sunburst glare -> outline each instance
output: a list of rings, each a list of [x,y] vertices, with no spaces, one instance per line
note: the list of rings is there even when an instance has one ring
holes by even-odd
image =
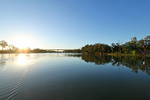
[[[27,56],[25,54],[21,54],[18,56],[17,63],[17,64],[22,65],[26,65],[27,63]]]
[[[21,49],[24,49],[28,47],[32,48],[36,48],[38,44],[36,40],[31,36],[24,35],[21,35],[13,37],[12,44]]]

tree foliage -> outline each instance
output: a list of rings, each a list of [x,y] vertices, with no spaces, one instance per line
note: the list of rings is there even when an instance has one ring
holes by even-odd
[[[131,41],[129,41],[123,44],[119,43],[113,43],[110,45],[98,43],[93,45],[92,44],[90,45],[88,44],[81,48],[83,54],[84,53],[99,53],[103,54],[108,53],[113,53],[122,54],[120,53],[129,54],[145,54],[150,53],[150,36],[146,36],[145,38],[138,41],[136,37],[131,38]]]
[[[8,47],[8,43],[6,41],[2,40],[1,42],[0,40],[0,45],[2,48],[2,52],[3,50],[7,45]]]

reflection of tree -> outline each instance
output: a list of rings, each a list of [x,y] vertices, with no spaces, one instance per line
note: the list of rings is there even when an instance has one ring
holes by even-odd
[[[81,56],[80,52],[78,55],[78,53],[76,54],[67,54],[64,56],[73,57],[71,56],[76,57],[81,57]]]
[[[1,53],[0,58],[3,59],[4,57],[3,53],[2,55]]]
[[[107,63],[110,63],[114,66],[125,66],[133,70],[131,71],[137,73],[138,73],[139,70],[143,71],[144,72],[145,72],[150,75],[150,61],[148,57],[143,57],[127,56],[103,56],[91,55],[87,54],[89,55],[82,55],[82,60],[84,60],[86,62],[93,62],[98,65],[103,65]]]
[[[99,65],[103,65],[110,62],[111,60],[111,56],[101,56],[90,54],[86,54],[88,55],[82,55],[82,60],[84,60],[86,62],[95,62],[95,64]]]
[[[0,61],[0,65],[5,65],[5,61]]]
[[[124,56],[120,57],[113,57],[113,58],[112,62],[113,60],[112,65],[117,65],[115,66],[121,65],[125,66],[131,69],[132,69],[133,72],[138,73],[138,70],[140,70],[144,72],[145,72],[150,75],[150,62],[148,61],[150,61],[148,57],[147,58],[143,57],[144,58],[140,57],[135,57],[131,56],[133,57],[129,56]],[[115,64],[116,63],[118,64]]]
[[[7,63],[4,61],[0,61],[0,68],[2,68],[3,69],[5,64]]]

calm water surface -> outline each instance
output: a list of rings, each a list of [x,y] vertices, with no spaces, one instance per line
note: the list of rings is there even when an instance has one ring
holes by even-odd
[[[47,54],[6,54],[0,55],[0,100],[150,100],[150,58],[132,57],[116,57],[106,56],[102,57],[90,55],[66,54],[51,54],[45,53]]]

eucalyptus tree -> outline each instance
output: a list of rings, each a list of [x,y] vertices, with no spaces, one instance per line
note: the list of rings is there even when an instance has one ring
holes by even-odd
[[[121,43],[117,42],[119,43],[116,43],[115,47],[116,45],[116,51],[120,53],[122,52],[122,47]]]
[[[10,53],[11,52],[15,52],[17,49],[18,48],[13,45],[8,45]]]
[[[114,53],[116,45],[114,44],[116,43],[112,43],[111,46],[112,53]]]
[[[1,42],[0,40],[0,45],[2,48],[2,52],[3,50],[3,49],[7,47],[8,45],[8,43],[6,41],[2,40]]]
[[[101,44],[98,43],[94,45],[94,52],[101,52]]]
[[[146,36],[144,39],[144,45],[145,43],[144,51],[145,53],[148,47],[149,49],[150,45],[150,36]]]
[[[128,53],[128,50],[126,44],[123,44],[122,46],[121,44],[122,52],[126,54]]]
[[[136,50],[137,48],[137,39],[138,38],[135,37],[131,38],[131,48],[132,50]]]
[[[145,38],[138,41],[138,46],[142,53],[145,54],[148,47],[149,49],[150,45],[150,36],[146,36]]]

